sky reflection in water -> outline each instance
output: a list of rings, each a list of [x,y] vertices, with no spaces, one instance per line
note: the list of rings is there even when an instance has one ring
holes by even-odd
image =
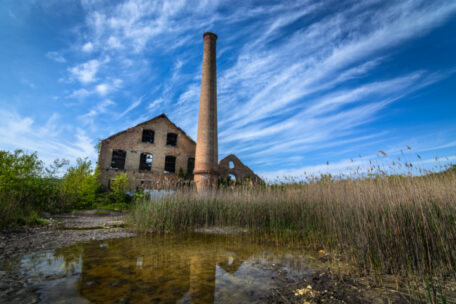
[[[284,279],[299,276],[312,270],[307,263],[312,259],[301,251],[258,244],[250,240],[248,236],[207,235],[194,233],[168,236],[152,236],[91,242],[46,253],[26,256],[21,263],[21,268],[34,280],[39,281],[42,287],[40,291],[43,302],[88,303],[126,302],[133,303],[224,303],[260,302],[270,289],[284,284]]]

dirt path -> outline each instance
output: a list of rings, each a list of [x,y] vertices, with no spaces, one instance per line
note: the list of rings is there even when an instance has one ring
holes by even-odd
[[[14,263],[17,263],[25,254],[35,253],[52,250],[58,248],[67,247],[83,241],[98,240],[127,237],[131,237],[136,235],[124,227],[124,220],[125,214],[118,212],[111,212],[91,210],[86,210],[77,212],[53,216],[49,218],[50,224],[46,226],[36,227],[28,227],[12,230],[0,231],[0,303],[37,303],[39,298],[36,292],[37,288],[36,285],[30,284],[27,280],[25,275],[15,271]]]

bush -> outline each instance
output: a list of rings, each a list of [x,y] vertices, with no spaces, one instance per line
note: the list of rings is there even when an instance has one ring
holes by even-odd
[[[124,173],[116,177],[112,184],[112,193],[100,192],[101,186],[98,180],[99,174],[98,169],[93,170],[91,161],[86,158],[78,158],[75,166],[69,167],[62,178],[59,172],[62,167],[69,164],[68,160],[56,159],[49,167],[45,168],[43,162],[39,160],[36,153],[28,154],[19,149],[14,152],[0,151],[0,227],[20,225],[41,224],[46,222],[39,218],[43,212],[58,213],[74,208],[78,209],[99,207],[103,208],[126,209],[132,198],[126,193],[129,189],[128,176]]]
[[[43,210],[48,210],[58,199],[58,194],[59,180],[52,178],[43,178],[43,164],[38,158],[36,153],[27,154],[20,150],[14,152],[0,151],[0,226],[18,222],[20,218],[25,219],[39,211]]]
[[[64,205],[61,207],[67,208],[71,207],[79,209],[91,207],[95,201],[100,188],[100,184],[98,181],[98,169],[93,170],[91,167],[91,161],[86,158],[84,159],[78,158],[76,166],[69,168],[63,178],[62,185],[62,193]]]
[[[118,175],[117,175],[115,179],[111,182],[111,196],[115,204],[116,203],[124,203],[130,201],[129,197],[127,193],[130,188],[129,182],[128,181],[128,177],[126,173],[122,173]]]

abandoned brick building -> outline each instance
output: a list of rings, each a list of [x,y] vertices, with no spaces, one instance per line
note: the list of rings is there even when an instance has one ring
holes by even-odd
[[[119,172],[123,172],[127,173],[131,188],[135,189],[140,186],[147,188],[160,188],[165,185],[176,182],[177,178],[177,173],[180,171],[186,174],[191,174],[193,170],[196,143],[181,129],[171,122],[164,113],[154,118],[138,125],[113,135],[101,141],[99,157],[100,181],[104,187],[110,187],[110,181],[114,179]]]
[[[161,189],[176,186],[179,170],[185,176],[191,176],[194,168],[196,143],[180,128],[170,121],[164,113],[157,117],[115,134],[101,141],[98,164],[100,169],[100,181],[104,187],[109,188],[111,182],[118,173],[125,172],[128,177],[131,189],[136,189],[140,187],[148,189]],[[220,177],[226,178],[230,175],[234,176],[236,180],[243,180],[248,179],[255,183],[261,180],[234,155],[230,155],[220,161]]]

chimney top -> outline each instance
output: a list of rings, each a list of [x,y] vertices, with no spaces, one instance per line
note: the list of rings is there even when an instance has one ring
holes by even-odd
[[[205,32],[203,35],[203,39],[207,36],[209,36],[214,39],[217,40],[217,38],[218,38],[216,34],[211,32]]]

